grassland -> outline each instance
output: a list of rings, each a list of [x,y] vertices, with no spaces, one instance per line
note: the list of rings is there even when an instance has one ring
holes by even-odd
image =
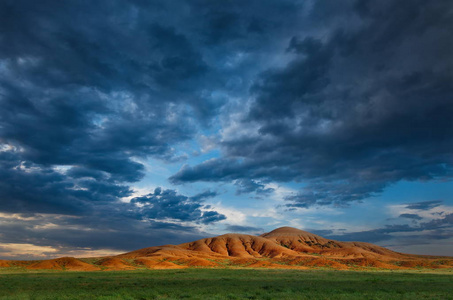
[[[420,270],[408,272],[394,271],[371,271],[366,272],[323,270],[302,270],[250,269],[184,269],[180,270],[157,270],[94,272],[65,272],[61,271],[33,272],[14,271],[0,272],[0,299],[199,299],[453,299],[453,271],[448,271],[428,273]]]

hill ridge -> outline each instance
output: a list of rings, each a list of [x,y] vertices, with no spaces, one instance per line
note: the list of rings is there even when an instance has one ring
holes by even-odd
[[[240,267],[263,268],[297,268],[302,269],[324,267],[337,269],[360,268],[370,268],[393,269],[422,267],[429,268],[453,268],[453,258],[425,257],[400,253],[370,243],[360,242],[344,242],[328,239],[315,234],[292,227],[284,226],[258,236],[238,233],[231,233],[215,236],[177,245],[166,245],[143,248],[113,256],[85,259],[67,257],[38,261],[1,261],[0,268],[15,267],[22,267],[28,269],[46,269],[84,271],[107,270],[131,270],[139,268],[160,269],[174,269],[192,267]]]

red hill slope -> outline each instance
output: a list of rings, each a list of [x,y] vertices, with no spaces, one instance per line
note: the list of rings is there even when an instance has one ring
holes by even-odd
[[[152,257],[171,258],[175,257],[184,258],[196,257],[203,258],[212,258],[217,259],[233,257],[238,258],[244,257],[269,258],[296,256],[302,254],[287,248],[283,247],[271,240],[261,237],[242,234],[226,234],[220,236],[198,240],[193,242],[182,244],[176,246],[170,245],[146,248],[119,255],[118,257],[125,258]]]
[[[290,227],[282,227],[260,236],[273,241],[278,244],[298,252],[313,253],[335,258],[370,258],[387,260],[404,258],[406,256],[401,254],[373,244],[361,242],[341,242],[327,239],[305,231]]]
[[[281,246],[266,238],[241,234],[227,234],[216,237],[208,238],[180,245],[184,249],[201,252],[212,255],[212,254],[217,255],[218,254],[230,257],[254,257],[259,258],[264,257],[273,258],[280,257],[297,256],[299,253]]]
[[[40,261],[27,266],[26,269],[45,269],[60,270],[83,271],[92,271],[99,270],[100,268],[91,264],[82,261],[72,257],[64,257],[60,258]]]
[[[324,267],[338,269],[360,269],[369,268],[392,269],[421,267],[428,268],[453,268],[453,257],[434,257],[409,255],[395,252],[376,245],[360,242],[342,242],[328,239],[299,229],[288,227],[282,227],[258,236],[239,234],[227,234],[195,241],[178,245],[168,245],[145,248],[115,256],[83,260],[68,257],[36,262],[0,261],[0,267],[8,267],[17,266],[29,269],[46,269],[88,271],[99,270],[131,270],[139,268],[159,269],[197,267],[204,268],[213,267],[217,268],[221,267],[282,268],[297,268],[302,269]],[[95,261],[91,264],[84,261]]]

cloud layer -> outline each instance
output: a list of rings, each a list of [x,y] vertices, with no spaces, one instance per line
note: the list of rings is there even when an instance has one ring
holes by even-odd
[[[0,205],[1,223],[0,240],[7,252],[22,245],[32,245],[54,254],[77,246],[87,250],[115,251],[194,239],[214,225],[243,232],[260,232],[267,224],[233,224],[213,203],[224,192],[224,202],[238,203],[242,199],[277,199],[280,213],[303,211],[313,207],[345,207],[380,194],[388,187],[402,181],[423,182],[451,179],[453,160],[453,76],[452,7],[448,0],[403,2],[394,0],[302,1],[289,0],[231,1],[224,3],[203,0],[185,1],[39,1],[16,0],[0,2]],[[429,200],[410,204],[399,216],[409,228],[384,227],[368,233],[379,237],[397,229],[403,232],[421,232],[452,227],[448,213],[430,221],[414,210],[430,211],[449,199]],[[141,194],[136,191],[151,172],[158,173],[161,168],[172,174],[163,188]],[[279,184],[292,185],[291,193],[279,194]],[[145,182],[153,188],[163,183]]]
[[[378,1],[352,1],[336,12],[329,1],[316,1],[308,18],[316,26],[321,22],[315,20],[322,16],[325,23],[316,33],[302,32],[295,35],[288,41],[285,54],[290,58],[286,65],[265,70],[258,75],[250,89],[251,101],[248,110],[229,125],[243,130],[222,137],[221,146],[224,156],[193,166],[186,166],[170,178],[175,183],[202,181],[225,181],[251,179],[257,181],[304,182],[309,184],[299,193],[287,197],[287,206],[293,208],[317,205],[346,205],[353,201],[360,201],[380,193],[388,186],[402,180],[421,181],[452,178],[453,121],[452,54],[453,46],[448,36],[453,26],[450,16],[452,9],[448,1],[424,2]]]

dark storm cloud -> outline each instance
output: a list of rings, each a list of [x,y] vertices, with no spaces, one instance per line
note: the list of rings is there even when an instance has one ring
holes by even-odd
[[[197,127],[207,125],[223,103],[208,95],[221,81],[212,80],[208,86],[199,86],[214,71],[204,60],[199,48],[192,42],[190,37],[171,25],[161,14],[167,12],[168,6],[149,3],[144,8],[137,3],[124,1],[78,2],[69,1],[32,3],[28,1],[1,1],[0,16],[2,23],[0,30],[0,106],[0,142],[2,146],[2,184],[0,190],[3,211],[30,212],[76,213],[90,209],[90,201],[111,202],[131,194],[127,184],[141,180],[146,169],[138,160],[151,157],[167,161],[177,161],[184,157],[175,152],[174,146],[193,137]],[[55,167],[64,168],[57,171]]]
[[[241,194],[254,192],[259,195],[264,195],[272,193],[275,190],[272,188],[266,188],[265,185],[259,182],[253,180],[245,179],[235,180],[235,185],[237,188],[236,194],[239,195]]]
[[[87,174],[83,177],[74,176],[74,174],[66,174],[47,167],[37,166],[33,164],[25,162],[20,162],[16,165],[19,159],[8,152],[0,152],[0,197],[1,211],[13,213],[17,212],[22,213],[57,213],[79,215],[91,211],[96,203],[103,203],[114,202],[119,198],[128,196],[132,193],[128,187],[100,177],[91,177],[92,173]]]
[[[385,227],[371,230],[356,232],[351,232],[339,235],[328,234],[324,237],[346,241],[360,241],[373,243],[391,240],[392,239],[401,239],[401,233],[410,233],[411,237],[403,239],[408,245],[421,244],[425,244],[429,241],[441,239],[448,239],[452,237],[453,231],[453,213],[450,213],[438,219],[433,219],[427,222],[422,222],[416,225],[401,224],[395,225],[386,225]],[[422,219],[418,215],[408,214],[404,214],[399,217],[421,220]]]
[[[2,225],[1,238],[2,243],[27,243],[39,246],[52,246],[62,252],[77,249],[107,249],[123,251],[166,244],[175,244],[199,239],[208,235],[197,228],[197,224],[211,224],[225,219],[226,217],[204,204],[202,199],[195,199],[179,194],[173,190],[164,190],[157,188],[154,192],[142,197],[133,198],[130,203],[126,203],[107,201],[102,202],[94,194],[93,199],[82,197],[76,193],[67,196],[61,195],[61,199],[49,199],[39,203],[39,194],[32,199],[38,202],[40,210],[30,204],[28,209],[29,213],[0,215],[0,221]],[[84,192],[89,196],[95,188],[91,187]],[[72,206],[65,202],[73,201]],[[213,196],[212,192],[204,198]]]
[[[298,14],[305,5],[293,0],[273,1],[264,0],[259,1],[253,0],[246,3],[242,1],[235,1],[220,2],[205,0],[188,1],[189,7],[200,15],[201,24],[197,23],[194,26],[196,30],[200,32],[201,41],[210,47],[221,46],[225,47],[230,45],[242,50],[247,49],[254,51],[260,51],[260,49],[253,49],[259,41],[270,40],[274,37],[278,38],[278,34],[283,30],[292,30],[290,27],[295,25],[300,17]],[[285,14],[285,18],[281,17]]]
[[[261,228],[259,228],[251,226],[232,225],[231,225],[228,225],[226,228],[227,231],[235,233],[233,232],[243,233],[241,232],[252,233],[263,232],[265,231]]]
[[[435,219],[429,222],[421,224],[427,228],[434,228],[445,227],[449,227],[451,228],[453,224],[453,213],[449,213],[440,219]]]
[[[410,214],[406,213],[404,214],[400,214],[399,217],[401,218],[405,218],[415,220],[422,220],[423,218],[416,214]]]
[[[177,153],[175,146],[194,137],[198,129],[210,125],[227,101],[224,93],[241,94],[250,86],[246,77],[260,69],[260,64],[275,47],[270,41],[277,42],[283,39],[280,35],[298,21],[298,11],[304,7],[291,1],[253,1],[246,5],[239,1],[231,1],[226,5],[208,1],[177,1],[167,2],[141,1],[102,1],[94,3],[83,1],[43,1],[36,3],[18,0],[0,2],[0,17],[2,21],[0,29],[0,106],[0,141],[3,148],[15,157],[9,168],[14,170],[17,180],[27,180],[28,175],[18,169],[21,164],[33,165],[33,172],[44,172],[57,165],[70,169],[55,175],[66,177],[58,180],[69,183],[66,188],[59,186],[60,190],[70,189],[72,178],[96,180],[113,188],[135,182],[143,178],[145,169],[140,160],[151,157],[167,161],[184,160],[184,154]],[[275,9],[286,14],[285,18],[273,13]],[[54,194],[42,194],[42,198],[53,198]],[[245,57],[235,63],[236,57]],[[27,207],[25,198],[20,201]]]
[[[160,188],[156,188],[154,192],[145,196],[133,198],[130,203],[139,204],[138,208],[141,215],[146,218],[159,220],[172,219],[184,222],[185,221],[191,221],[206,224],[226,219],[225,216],[214,211],[202,211],[208,207],[202,204],[202,199],[207,197],[200,197],[200,195],[190,198],[186,196],[178,194],[173,190],[163,190]],[[209,197],[213,196],[211,193]]]
[[[227,181],[247,179],[255,180],[307,182],[306,188],[287,198],[289,207],[306,207],[314,205],[344,205],[377,195],[390,185],[402,180],[421,181],[451,178],[453,162],[451,151],[453,147],[453,84],[451,74],[453,67],[453,42],[449,36],[453,26],[451,15],[453,8],[449,1],[426,2],[382,1],[346,1],[339,10],[331,1],[316,1],[306,21],[319,25],[318,31],[297,33],[287,41],[286,55],[290,60],[285,67],[270,69],[261,73],[255,80],[250,91],[253,98],[249,109],[240,121],[232,120],[234,128],[256,128],[256,130],[236,131],[232,136],[225,136],[221,143],[224,156],[193,166],[185,166],[169,179],[175,183],[202,181]]]
[[[190,196],[190,200],[197,202],[207,199],[212,198],[218,196],[218,193],[215,191],[208,190],[201,193],[195,195],[191,197]]]
[[[75,219],[68,216],[34,215],[34,219],[23,219],[17,220],[0,218],[2,222],[2,243],[27,243],[39,246],[51,246],[61,253],[49,253],[56,256],[67,255],[68,251],[79,250],[84,251],[94,249],[105,249],[119,251],[126,251],[167,244],[175,244],[192,241],[205,237],[210,234],[199,231],[197,227],[157,222],[142,222],[136,219],[134,215],[120,215],[116,212],[113,218],[112,212],[105,208],[103,211],[93,215],[80,217]],[[30,259],[34,257],[28,256],[14,258],[18,259]],[[0,257],[12,259],[11,257],[3,256],[0,252]]]
[[[407,204],[406,208],[410,209],[419,210],[427,210],[440,206],[442,203],[442,201],[436,200],[432,200],[430,201],[424,201],[420,202],[412,203]]]
[[[123,204],[119,199],[132,196],[132,184],[142,179],[146,172],[144,162],[149,158],[167,162],[183,161],[186,156],[182,144],[195,138],[202,129],[229,132],[220,143],[221,156],[194,166],[185,166],[170,179],[172,183],[204,181],[235,183],[238,194],[254,192],[263,196],[273,191],[265,185],[272,182],[292,181],[308,183],[305,189],[287,198],[287,209],[332,204],[340,206],[378,194],[389,185],[400,180],[432,180],[451,176],[452,155],[452,70],[451,7],[447,1],[426,2],[378,1],[267,1],[141,1],[49,1],[4,0],[0,4],[0,213],[42,216],[21,225],[20,221],[2,224],[2,242],[20,242],[19,236],[37,245],[59,245],[129,249],[170,242],[180,236],[189,240],[199,236],[198,226],[226,218],[202,201],[216,196],[216,191],[207,191],[191,197],[178,194],[173,190],[161,190]],[[183,228],[178,221],[192,224]],[[239,130],[226,130],[229,124]],[[64,214],[61,218],[46,214]]]
[[[166,191],[169,196],[164,199],[152,199],[157,208],[169,210],[154,212],[150,207],[140,208],[132,204],[122,204],[119,200],[132,194],[131,184],[142,179],[145,173],[143,162],[149,157],[167,162],[181,161],[185,156],[176,149],[179,144],[193,138],[198,129],[208,126],[226,102],[213,94],[225,86],[228,78],[220,76],[219,66],[211,64],[218,61],[216,54],[207,52],[200,46],[204,36],[178,23],[199,19],[185,9],[190,5],[183,1],[168,3],[145,1],[42,1],[38,2],[5,0],[0,2],[0,169],[0,212],[11,214],[46,214],[31,226],[18,222],[10,227],[2,223],[1,242],[28,242],[43,245],[65,244],[70,246],[130,249],[180,240],[179,235],[186,241],[200,236],[196,226],[177,226],[159,218],[207,224],[226,218],[201,202],[217,195],[212,191],[191,198]],[[63,214],[63,219],[54,219],[55,226],[50,229],[42,225],[49,219],[48,214]],[[205,26],[199,21],[189,23]]]

